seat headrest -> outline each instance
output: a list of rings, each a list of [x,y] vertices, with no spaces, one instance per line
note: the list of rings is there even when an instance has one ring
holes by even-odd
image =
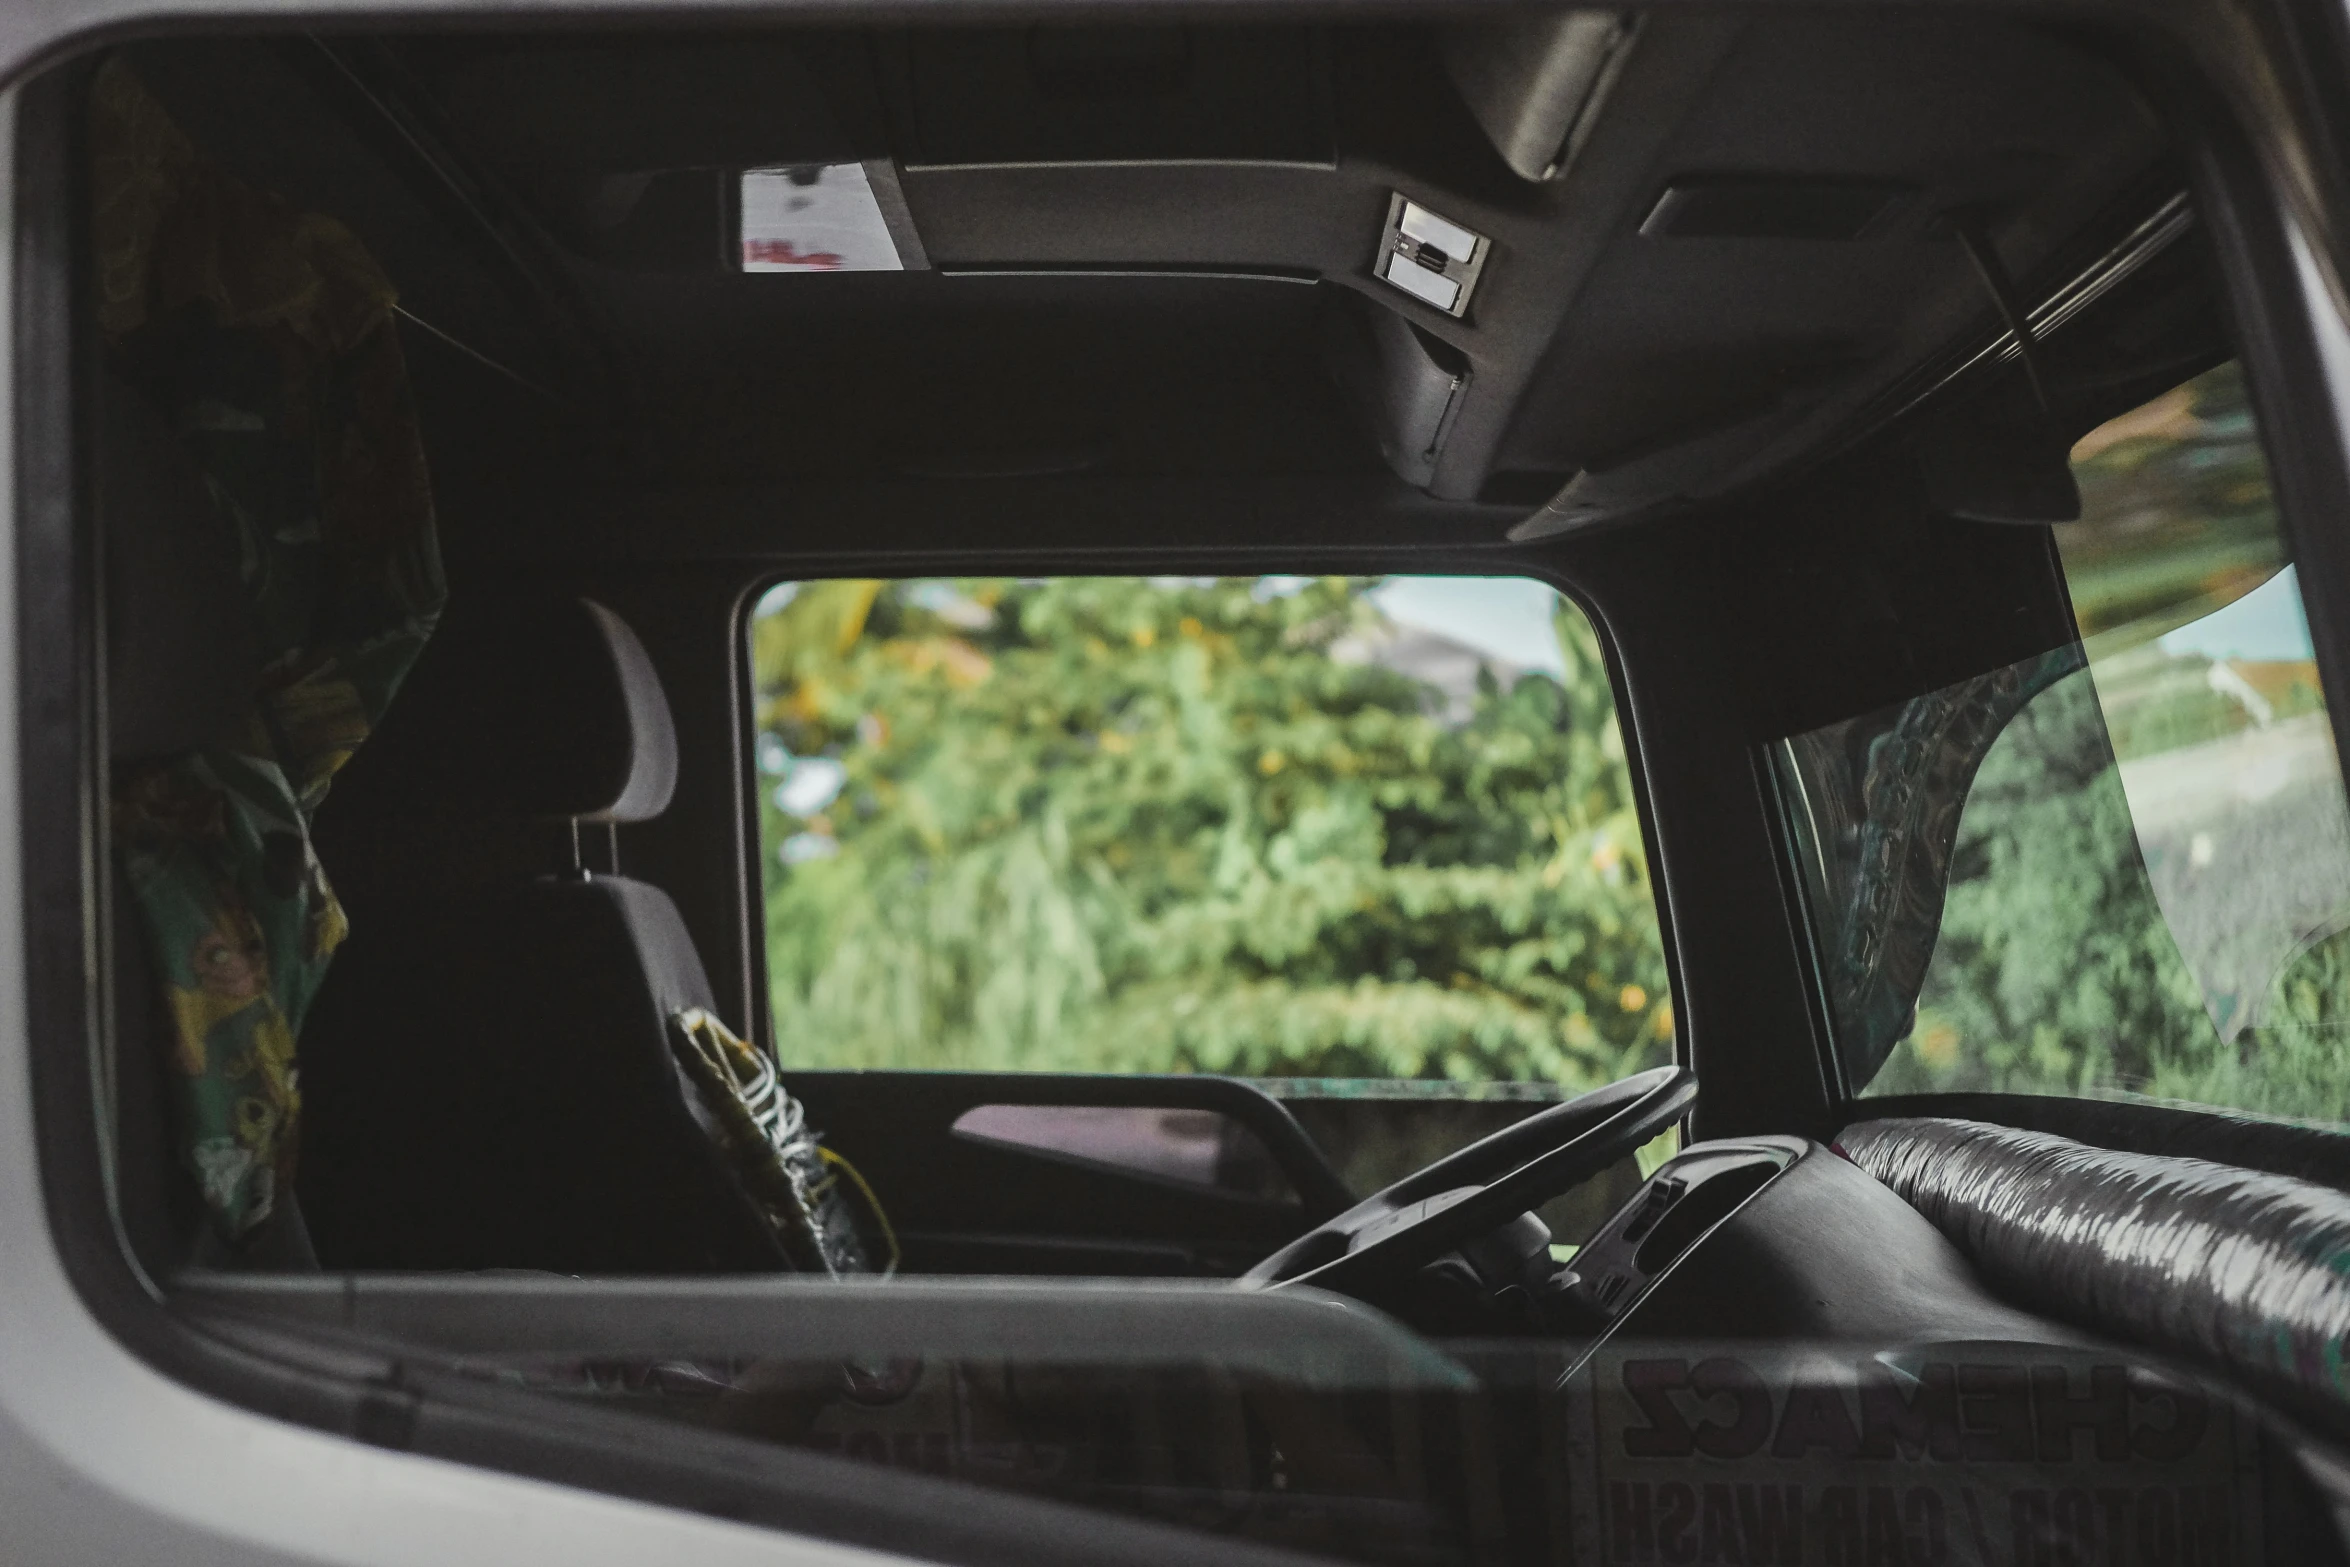
[[[656,817],[672,799],[678,769],[675,730],[658,675],[633,630],[609,609],[587,598],[458,595],[376,731],[336,785],[340,808],[400,819],[482,816],[629,824]]]
[[[226,739],[252,709],[260,678],[258,640],[231,525],[214,504],[191,452],[162,411],[128,383],[109,373],[99,378],[95,495],[105,563],[108,726],[111,749],[117,760],[146,760],[184,752]]]

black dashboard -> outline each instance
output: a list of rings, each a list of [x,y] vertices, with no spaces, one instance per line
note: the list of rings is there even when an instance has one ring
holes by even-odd
[[[1568,1262],[1576,1281],[1561,1293],[1554,1330],[1596,1344],[1612,1338],[1987,1340],[2085,1343],[2077,1331],[2008,1304],[1991,1293],[1955,1246],[1902,1199],[1826,1145],[1800,1138],[1773,1136],[1698,1144],[1662,1165]]]

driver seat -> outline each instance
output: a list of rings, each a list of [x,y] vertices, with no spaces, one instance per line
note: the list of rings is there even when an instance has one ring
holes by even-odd
[[[578,597],[518,603],[506,597],[444,623],[372,742],[340,779],[320,827],[352,926],[303,1033],[301,1063],[306,1120],[298,1189],[321,1262],[331,1268],[450,1270],[512,1268],[584,1274],[763,1272],[791,1265],[727,1162],[671,1049],[671,1018],[685,1008],[715,1009],[709,980],[674,903],[657,887],[616,874],[587,872],[577,858],[581,829],[647,822],[668,806],[678,770],[675,732],[658,678],[638,638],[610,609]]]

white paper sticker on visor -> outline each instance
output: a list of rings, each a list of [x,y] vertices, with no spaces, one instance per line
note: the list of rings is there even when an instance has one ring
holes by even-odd
[[[744,272],[780,273],[903,270],[903,264],[863,166],[851,163],[748,170],[741,177],[741,265]]]

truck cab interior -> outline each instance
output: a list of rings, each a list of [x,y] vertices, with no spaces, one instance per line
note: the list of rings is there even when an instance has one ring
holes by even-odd
[[[70,908],[32,967],[48,975],[58,1226],[119,1331],[172,1373],[246,1405],[367,1441],[938,1560],[2334,1561],[2350,1500],[2345,1104],[2251,1095],[2277,1016],[2222,1009],[2178,890],[2215,862],[2250,887],[2330,870],[2350,548],[2325,533],[2346,479],[2294,301],[2318,286],[2267,145],[2198,63],[2132,35],[1978,8],[1757,6],[1363,17],[336,28],[130,36],[61,61],[24,91],[18,151],[37,181],[16,280],[46,397],[16,438],[51,509],[19,568],[28,693],[29,864]],[[822,1065],[775,1012],[756,620],[778,583],[1268,581],[1532,578],[1590,627],[1655,911],[1664,1019],[1620,1071],[1430,1126],[1400,1166],[1358,1162],[1343,1113],[1253,1071],[1033,1071]],[[2042,871],[1985,846],[1979,815],[2067,704],[2092,716],[2113,799],[2239,1087],[2183,1090],[2179,1051],[2014,1092],[2042,1019],[2006,980],[2005,1080],[1950,1069],[1948,954],[1992,945],[1964,889]],[[2288,691],[2281,656],[2213,655],[2195,690],[2293,780],[2240,800],[2311,799],[2291,853],[2160,826],[2178,793],[2122,719],[2125,657],[2296,579],[2308,677]],[[2144,502],[2103,512],[2097,454],[2187,428],[2249,460],[2183,597],[2128,571],[2172,546]],[[1198,1179],[1055,1140],[1070,1117],[1205,1116],[1220,1162]],[[2290,957],[2326,951],[2343,913],[2292,902]]]

